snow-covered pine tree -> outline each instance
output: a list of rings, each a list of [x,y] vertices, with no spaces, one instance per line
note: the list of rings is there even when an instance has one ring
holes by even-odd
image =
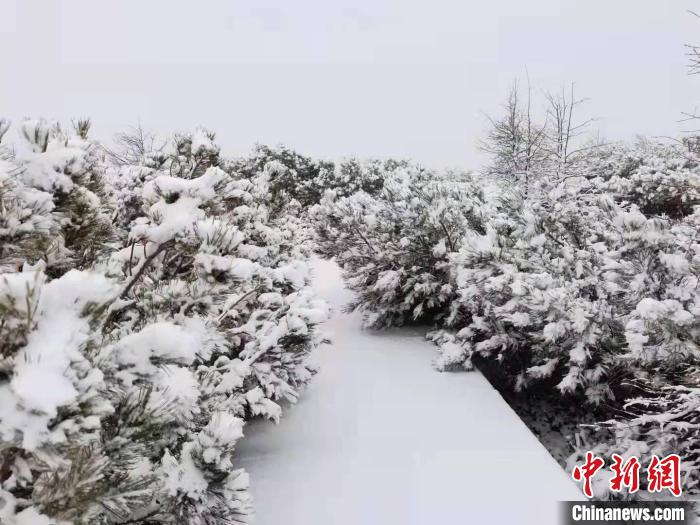
[[[313,159],[283,145],[272,147],[258,144],[248,156],[232,159],[224,159],[220,167],[232,174],[252,178],[266,170],[272,195],[272,211],[296,200],[303,209],[319,203],[326,191],[333,190],[337,197],[349,196],[361,191],[373,196],[381,190],[385,179],[389,174],[406,169],[426,171],[406,160],[388,159],[362,159],[350,157],[335,163],[329,161]]]
[[[427,171],[406,160],[389,159],[385,160],[375,159],[360,159],[351,157],[342,160],[335,165],[335,169],[322,171],[317,179],[320,190],[332,190],[337,197],[345,197],[360,192],[373,196],[377,196],[384,186],[385,179],[390,175],[401,170]]]
[[[87,269],[98,257],[109,251],[109,244],[114,240],[111,222],[105,206],[105,197],[103,187],[103,156],[99,147],[80,136],[63,131],[58,124],[39,119],[23,121],[19,127],[25,142],[19,146],[15,161],[17,165],[16,177],[23,185],[51,196],[52,213],[60,228],[56,235],[44,239],[45,243],[39,248],[40,252],[31,262],[40,258],[46,262],[46,272],[52,276],[60,276],[71,268]]]
[[[303,206],[308,206],[319,202],[324,190],[324,181],[332,179],[334,170],[333,162],[318,161],[299,153],[284,145],[273,147],[258,144],[251,153],[247,156],[227,161],[222,167],[227,171],[251,179],[266,171],[268,175],[272,207],[281,206],[293,199],[299,202]]]
[[[199,126],[193,133],[185,133],[177,134],[173,139],[175,150],[168,160],[170,175],[182,178],[194,178],[203,174],[209,167],[218,166],[220,149],[215,140],[216,134]]]
[[[177,166],[213,163],[218,150],[210,135],[184,152],[181,136],[175,152],[147,168],[147,177],[122,180],[126,163],[108,177],[105,192],[92,184],[103,172],[102,160],[83,138],[68,136],[41,121],[23,128],[33,150],[0,164],[3,203],[0,234],[14,250],[4,254],[0,287],[0,399],[0,521],[9,525],[177,524],[246,523],[251,512],[247,475],[235,466],[234,450],[246,419],[260,416],[278,421],[283,401],[294,401],[315,370],[306,359],[321,339],[314,327],[326,317],[326,307],[310,289],[308,230],[296,217],[270,213],[272,197],[266,174],[236,179],[214,166],[181,170]],[[92,218],[116,217],[117,230],[103,237],[110,240],[89,256],[72,242],[61,243],[61,257],[46,257],[45,244],[55,238],[72,239],[66,232],[83,224],[83,215]],[[117,195],[132,203],[133,220],[111,213]],[[124,248],[110,253],[120,229],[130,227]],[[66,194],[87,200],[90,206],[67,205]]]
[[[664,339],[666,351],[671,348],[671,334],[678,333],[676,348],[687,358],[692,352],[680,342],[689,337],[686,316],[690,315],[696,298],[689,284],[697,279],[690,263],[691,252],[680,253],[678,247],[691,244],[688,229],[647,218],[635,209],[622,210],[603,194],[595,198],[569,199],[552,206],[513,200],[504,213],[493,216],[487,225],[487,235],[467,235],[459,254],[452,259],[456,265],[456,284],[460,308],[471,315],[471,321],[456,334],[463,342],[461,349],[452,344],[446,345],[440,362],[445,366],[467,365],[473,354],[496,358],[514,379],[516,387],[523,387],[533,380],[552,379],[562,392],[582,391],[590,402],[599,402],[612,396],[615,383],[634,372],[632,365],[671,364],[663,352],[641,352],[641,341]],[[644,307],[660,300],[662,305],[678,309],[663,319],[671,324],[656,336],[634,335],[643,325],[633,320],[646,311]],[[631,344],[639,336],[640,348]],[[553,203],[556,191],[549,195]]]
[[[118,523],[127,509],[139,507],[143,502],[144,487],[129,480],[126,467],[109,455],[103,444],[102,423],[114,410],[104,392],[108,386],[103,373],[94,360],[96,347],[100,340],[99,325],[119,288],[103,274],[87,271],[71,270],[53,281],[43,272],[44,262],[34,267],[25,265],[23,271],[0,275],[0,309],[3,319],[3,330],[12,336],[2,339],[2,367],[0,378],[0,520],[8,525]]]
[[[350,307],[364,312],[367,325],[374,327],[394,326],[418,320],[439,320],[453,315],[449,307],[454,297],[454,289],[451,284],[448,254],[457,250],[466,231],[481,231],[482,197],[477,187],[465,176],[454,175],[442,177],[413,166],[408,166],[383,175],[383,189],[374,197],[361,191],[347,197],[337,198],[333,191],[329,191],[320,204],[309,211],[316,228],[320,254],[335,258],[343,270],[349,287],[357,292],[357,299]]]
[[[619,203],[635,203],[646,216],[667,216],[673,219],[678,219],[693,212],[694,207],[700,205],[700,157],[696,146],[697,138],[689,136],[680,144],[663,142],[658,140],[642,139],[633,144],[612,144],[592,150],[579,164],[577,172],[582,177],[593,180],[599,190],[611,193]]]
[[[112,258],[110,271],[124,271],[123,305],[109,321],[110,337],[114,342],[101,350],[100,357],[109,376],[115,378],[120,390],[133,398],[148,387],[150,406],[167,406],[167,413],[176,423],[144,460],[165,482],[155,486],[154,500],[163,515],[173,516],[176,523],[244,522],[250,510],[246,473],[232,468],[232,453],[245,419],[258,416],[279,420],[282,401],[294,401],[315,370],[306,361],[312,349],[320,340],[313,327],[325,318],[326,309],[308,287],[306,234],[298,221],[281,216],[271,217],[268,206],[272,198],[266,172],[249,179],[235,179],[218,167],[209,167],[199,176],[188,170],[184,177],[157,173],[144,187],[142,195],[146,214],[132,222],[128,246]],[[181,173],[165,163],[164,171]]]
[[[113,237],[101,189],[101,159],[95,147],[85,140],[87,125],[77,126],[82,137],[63,133],[59,127],[40,120],[23,122],[21,131],[27,145],[19,144],[17,156],[3,159],[0,174],[2,189],[2,270],[0,274],[0,357],[0,521],[10,525],[72,523],[118,523],[131,509],[141,507],[147,498],[143,483],[128,476],[129,466],[107,451],[104,423],[115,412],[108,392],[112,389],[95,357],[102,342],[101,326],[107,319],[110,306],[118,296],[119,283],[89,268],[106,253]]]
[[[48,246],[61,227],[53,212],[55,206],[51,194],[28,186],[19,175],[22,168],[11,160],[9,153],[0,153],[0,271],[7,272],[15,271],[21,268],[25,261],[38,261]]]
[[[625,457],[636,456],[642,464],[649,464],[652,454],[662,458],[674,453],[681,457],[681,476],[684,494],[697,494],[700,487],[699,463],[700,453],[699,413],[700,401],[700,378],[697,366],[690,366],[670,382],[666,378],[652,374],[648,377],[642,377],[629,382],[627,387],[637,395],[625,401],[614,418],[599,423],[582,426],[579,433],[580,448],[568,458],[567,465],[569,471],[585,457],[585,451],[591,450],[597,455],[610,459],[613,453]],[[615,497],[609,491],[607,480],[598,484],[596,492],[602,498]],[[647,488],[647,479],[641,476],[642,490]],[[624,497],[635,497],[626,493]]]
[[[673,249],[658,254],[658,269],[644,279],[635,279],[631,286],[637,286],[636,294],[648,288],[649,293],[636,304],[625,325],[625,336],[629,355],[634,361],[646,363],[645,372],[631,377],[623,383],[628,394],[619,410],[614,412],[609,419],[598,424],[582,427],[580,448],[568,459],[569,470],[587,449],[608,457],[614,453],[636,455],[645,463],[654,454],[662,457],[675,453],[682,457],[684,491],[690,494],[697,494],[700,481],[697,468],[700,451],[700,437],[697,431],[697,411],[700,388],[697,350],[700,343],[700,296],[698,289],[700,270],[700,243],[697,235],[700,230],[700,209],[670,226]],[[601,487],[601,493],[607,493],[607,487]]]

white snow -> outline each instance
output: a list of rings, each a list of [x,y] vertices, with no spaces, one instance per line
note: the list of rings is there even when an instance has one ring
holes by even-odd
[[[183,236],[199,228],[199,223],[204,223],[202,227],[206,229],[211,225],[206,219],[206,212],[200,208],[205,202],[216,198],[217,194],[230,179],[226,173],[216,167],[211,167],[202,175],[193,179],[186,179],[161,175],[146,183],[143,188],[142,195],[145,201],[152,203],[148,213],[156,224],[154,225],[145,220],[135,221],[130,233],[130,239],[137,240],[145,239],[158,243],[162,243],[179,236]],[[170,196],[177,199],[172,202],[166,202],[160,195]]]
[[[223,443],[227,443],[234,442],[243,437],[243,427],[244,423],[242,419],[236,417],[226,412],[216,412],[205,428],[205,432],[201,435],[206,435],[210,436],[217,441]],[[200,443],[205,438],[200,437]]]
[[[210,134],[202,128],[197,128],[192,137],[192,152],[196,154],[203,154],[207,152],[218,153],[220,149],[214,142]]]
[[[191,418],[198,408],[197,402],[201,392],[198,381],[194,373],[186,367],[166,365],[161,365],[151,382],[155,391],[160,393],[156,400],[151,400],[151,404],[156,411],[164,405],[168,406],[169,412],[175,419],[180,420]]]
[[[400,283],[401,274],[399,272],[392,270],[386,270],[388,271],[381,272],[374,285],[374,289],[379,291],[384,290],[394,290]]]
[[[255,415],[259,415],[279,423],[282,411],[281,407],[273,401],[265,397],[264,393],[260,387],[256,387],[245,394],[246,401],[251,412]]]
[[[0,281],[0,292],[17,298],[21,286],[42,290],[33,316],[37,321],[36,329],[29,334],[26,346],[21,349],[16,359],[14,375],[10,383],[0,386],[0,420],[5,424],[2,439],[11,439],[12,432],[21,432],[23,445],[26,449],[33,449],[48,435],[47,424],[57,413],[59,408],[76,400],[79,394],[75,384],[79,380],[67,372],[71,364],[85,361],[79,349],[87,341],[90,328],[88,320],[80,315],[87,304],[103,302],[115,292],[115,284],[100,274],[72,270],[45,285],[43,274],[35,271],[13,274],[5,274]],[[86,387],[92,382],[100,382],[101,372],[94,370],[91,375],[80,378]]]
[[[258,525],[378,525],[519,524],[545,525],[558,523],[558,501],[583,499],[577,487],[480,373],[439,373],[430,365],[437,349],[416,329],[402,329],[377,333],[362,331],[360,315],[336,313],[352,297],[342,286],[338,269],[332,262],[316,261],[316,289],[338,310],[328,324],[334,344],[322,349],[319,356],[321,371],[297,405],[286,411],[278,427],[265,422],[253,422],[245,428],[246,437],[238,445],[238,465],[250,473]]]
[[[199,498],[202,493],[206,491],[208,484],[203,475],[202,470],[197,467],[192,457],[192,450],[195,444],[191,442],[186,442],[182,448],[181,459],[179,461],[166,450],[161,462],[161,466],[158,470],[158,477],[163,480],[165,491],[172,496],[182,493],[195,500]]]
[[[667,253],[663,253],[658,256],[664,264],[672,271],[678,274],[682,275],[687,274],[690,268],[690,264],[688,260],[684,254],[678,253],[669,254]]]
[[[692,314],[684,309],[682,304],[678,301],[669,299],[661,301],[650,298],[644,298],[636,305],[636,312],[642,319],[653,320],[668,318],[680,324],[691,322],[694,318]]]
[[[202,333],[206,329],[201,322],[192,321],[185,327],[166,321],[160,321],[147,326],[140,331],[128,335],[121,339],[110,351],[115,352],[116,359],[120,364],[136,366],[139,372],[149,367],[151,358],[161,358],[179,362],[187,365],[193,362],[197,355],[202,354],[204,345],[203,334],[193,333],[192,328],[201,328]]]
[[[51,519],[44,515],[39,513],[34,507],[29,507],[20,512],[13,518],[8,525],[51,525]]]

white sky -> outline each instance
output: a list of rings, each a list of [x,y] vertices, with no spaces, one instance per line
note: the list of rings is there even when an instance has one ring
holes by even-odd
[[[600,118],[598,125],[608,139],[647,135],[678,135],[680,112],[691,110],[700,102],[700,78],[687,76],[684,43],[700,42],[700,19],[687,14],[688,8],[700,9],[700,1],[684,0],[395,0],[316,1],[312,0],[210,0],[186,2],[171,0],[0,0],[0,113],[11,117],[42,116],[64,120],[83,115],[93,118],[93,135],[103,139],[139,121],[146,127],[165,132],[190,129],[200,123],[216,131],[226,153],[243,153],[255,142],[284,142],[308,154],[331,157],[353,154],[412,157],[431,166],[456,165],[474,167],[481,160],[475,146],[486,125],[483,113],[496,111],[512,79],[528,72],[535,88],[554,89],[564,82],[576,81],[578,94],[591,98],[587,111]]]

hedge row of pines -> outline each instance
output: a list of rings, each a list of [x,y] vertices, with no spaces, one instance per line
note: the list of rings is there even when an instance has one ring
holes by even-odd
[[[674,453],[682,457],[684,491],[691,494],[700,492],[700,155],[697,137],[689,136],[680,141],[641,140],[631,144],[605,143],[579,133],[585,125],[571,118],[578,102],[572,93],[548,98],[548,120],[537,123],[516,88],[507,101],[503,118],[493,119],[483,147],[494,161],[479,173],[435,173],[410,164],[386,173],[381,190],[342,195],[330,190],[309,212],[321,254],[336,258],[357,298],[350,307],[363,312],[367,326],[375,328],[421,323],[433,327],[428,336],[439,347],[435,365],[440,370],[481,369],[519,411],[529,412],[544,441],[551,432],[563,433],[564,453],[550,449],[570,470],[589,449],[604,457],[637,455],[644,465],[653,453],[661,457]],[[597,497],[608,498],[608,480],[599,476],[595,488]]]
[[[630,145],[589,142],[574,148],[577,128],[563,125],[575,105],[573,97],[549,98],[554,119],[537,127],[514,93],[501,120],[494,120],[485,144],[495,161],[480,173],[437,172],[408,161],[349,159],[339,163],[313,160],[285,147],[259,146],[247,157],[223,158],[213,133],[200,129],[162,142],[140,129],[119,136],[112,150],[89,139],[89,121],[80,121],[70,131],[43,120],[27,120],[14,128],[0,120],[0,141],[13,128],[22,141],[12,146],[6,139],[0,157],[0,520],[9,525],[247,523],[252,514],[247,475],[236,467],[235,448],[247,420],[257,417],[278,421],[285,402],[294,402],[315,371],[307,358],[323,340],[316,327],[328,316],[327,306],[312,292],[309,259],[314,252],[337,261],[357,299],[348,307],[361,311],[372,329],[418,322],[431,325],[438,370],[482,369],[520,400],[554,399],[600,418],[570,435],[569,468],[590,448],[601,454],[682,455],[685,491],[697,493],[700,481],[700,362],[700,147],[692,136],[677,143],[644,140]]]

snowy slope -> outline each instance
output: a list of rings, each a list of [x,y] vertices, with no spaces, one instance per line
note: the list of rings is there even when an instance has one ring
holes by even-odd
[[[238,456],[241,466],[250,471],[258,525],[366,525],[523,524],[544,525],[557,523],[557,500],[582,499],[578,489],[497,393],[479,373],[438,373],[430,366],[436,350],[416,330],[405,329],[376,333],[361,330],[359,316],[337,313],[328,324],[334,344],[323,349],[319,359],[322,369],[297,406],[287,410],[279,426],[256,422],[246,427],[246,435],[255,437],[241,441]],[[316,261],[317,290],[338,308],[348,300],[349,292],[343,289],[338,268],[332,263]]]

